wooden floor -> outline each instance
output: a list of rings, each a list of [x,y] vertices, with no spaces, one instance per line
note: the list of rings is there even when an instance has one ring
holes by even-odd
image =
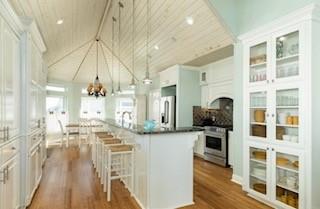
[[[90,159],[90,151],[87,146],[83,146],[79,152],[79,147],[75,146],[68,149],[52,148],[47,151],[49,156],[44,169],[43,178],[41,183],[29,208],[27,209],[123,209],[139,209],[138,205],[119,181],[115,181],[112,186],[112,200],[109,204],[92,167]],[[231,174],[231,170],[219,167],[197,158],[195,158],[195,205],[182,208],[184,209],[268,209],[269,207],[259,203],[245,195],[237,184],[230,182]]]

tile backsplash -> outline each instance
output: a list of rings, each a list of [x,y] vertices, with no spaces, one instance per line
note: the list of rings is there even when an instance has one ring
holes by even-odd
[[[213,109],[203,108],[199,106],[194,106],[193,109],[193,125],[196,126],[203,126],[204,124],[205,123],[212,122],[212,125],[216,125],[231,126],[233,125],[233,116],[232,111],[230,111],[219,109]]]

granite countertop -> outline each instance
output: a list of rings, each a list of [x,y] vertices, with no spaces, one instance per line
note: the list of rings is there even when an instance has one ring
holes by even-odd
[[[112,119],[106,119],[103,121],[107,124],[120,128],[127,130],[136,134],[142,135],[153,134],[157,134],[176,133],[193,132],[197,132],[202,131],[205,129],[198,127],[188,127],[170,128],[156,128],[151,131],[147,130],[146,131],[142,125],[140,125],[129,123],[123,123],[122,125],[121,121],[117,121]]]

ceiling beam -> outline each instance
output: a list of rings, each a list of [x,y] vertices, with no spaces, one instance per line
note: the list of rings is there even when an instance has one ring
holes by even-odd
[[[100,38],[104,25],[106,19],[110,8],[111,2],[113,0],[107,0],[103,15],[101,18],[98,30],[96,35],[96,39],[99,40],[100,40]]]
[[[103,40],[100,40],[105,48],[113,55],[111,56],[114,56],[120,63],[129,73],[129,74],[133,76],[136,81],[140,81],[139,80],[129,69],[119,58],[109,47]]]
[[[88,44],[94,40],[95,39],[91,39],[88,41],[76,48],[66,54],[52,63],[48,66],[48,70],[50,70],[50,68],[66,58],[72,54]]]
[[[77,71],[76,71],[74,76],[72,80],[73,81],[74,81],[78,74],[82,65],[84,62],[88,54],[93,46],[93,45],[96,41],[95,40],[93,41],[92,42],[86,53],[83,58],[80,64],[77,69]]]

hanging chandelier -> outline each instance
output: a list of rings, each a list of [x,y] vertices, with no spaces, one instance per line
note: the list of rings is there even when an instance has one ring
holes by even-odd
[[[97,47],[96,52],[97,50],[96,61],[96,77],[93,83],[89,83],[88,88],[87,86],[87,91],[89,96],[95,96],[97,98],[101,96],[105,97],[107,92],[105,88],[103,86],[99,79],[98,72],[98,62],[99,52],[98,48],[99,39],[96,39],[96,43]]]

